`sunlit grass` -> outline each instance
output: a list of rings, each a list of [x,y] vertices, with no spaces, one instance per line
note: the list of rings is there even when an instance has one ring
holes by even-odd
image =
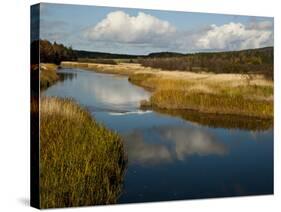
[[[241,95],[231,95],[213,94],[192,92],[188,92],[177,90],[160,90],[155,92],[152,96],[150,100],[151,105],[159,108],[170,109],[189,109],[207,113],[228,114],[242,115],[269,118],[273,118],[273,103],[263,100],[246,99]]]
[[[273,118],[273,86],[257,85],[258,84],[250,85],[241,83],[237,86],[225,83],[218,83],[210,81],[209,82],[199,79],[170,79],[157,76],[155,74],[143,73],[137,73],[130,75],[129,80],[135,84],[154,91],[149,102],[145,101],[140,102],[143,107],[156,107],[164,109],[189,109],[207,113],[230,114],[251,116],[267,118]]]
[[[145,107],[152,107],[166,109],[191,109],[206,113],[210,113],[229,114],[251,116],[263,118],[273,118],[273,81],[265,78],[264,76],[256,74],[227,74],[199,73],[172,71],[167,71],[140,66],[139,64],[128,64],[109,65],[99,64],[88,64],[86,68],[99,72],[105,73],[127,75],[130,82],[153,92],[150,101],[142,101],[141,105]],[[63,63],[70,66],[83,68],[84,64],[69,62]]]
[[[93,120],[89,113],[74,102],[66,99],[60,99],[53,97],[46,97],[41,99],[40,106],[40,193],[41,207],[46,208],[104,204],[111,204],[116,202],[121,190],[123,176],[126,160],[124,153],[122,139],[115,133],[110,131]]]

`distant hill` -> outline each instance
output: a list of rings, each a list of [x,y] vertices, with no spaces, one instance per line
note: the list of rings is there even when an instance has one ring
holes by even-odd
[[[268,77],[273,79],[273,71],[274,49],[273,47],[269,47],[236,51],[212,52],[186,53],[188,54],[173,52],[156,52],[145,55],[116,54],[112,53],[90,51],[76,50],[72,49],[72,47],[67,47],[62,44],[52,43],[46,40],[39,40],[31,42],[31,51],[34,56],[38,51],[40,45],[40,61],[45,62],[58,64],[62,61],[85,61],[109,64],[117,64],[118,61],[112,59],[124,59],[123,61],[128,60],[128,62],[140,63],[144,66],[173,71],[173,70],[190,71],[203,71],[219,73],[260,73],[265,75]]]
[[[173,52],[155,52],[145,55],[138,55],[122,54],[118,54],[102,52],[78,50],[75,50],[75,52],[78,58],[97,59],[127,59],[146,58],[155,58],[174,57],[178,57],[185,56],[188,54]]]
[[[121,54],[117,54],[101,52],[89,51],[79,50],[75,50],[75,52],[78,58],[81,58],[86,59],[84,58],[91,59],[117,59],[115,58],[122,59],[135,59],[140,57],[144,57],[144,55],[137,55]]]
[[[252,59],[260,60],[255,62],[258,64],[273,64],[274,47],[265,47],[263,48],[250,49],[235,51],[213,52],[204,52],[196,53],[193,55],[204,56],[207,58],[214,57],[226,59],[227,58],[231,59],[238,58],[239,58],[240,62],[245,63],[253,63],[253,61],[248,61]]]
[[[264,47],[266,48],[249,49],[237,51],[211,52],[187,53],[188,54],[173,52],[157,52],[144,55],[115,54],[109,53],[74,50],[77,58],[88,61],[93,61],[98,59],[101,63],[109,63],[116,64],[115,60],[111,59],[128,59],[132,62],[137,62],[147,67],[158,68],[171,71],[176,70],[197,72],[198,71],[202,71],[220,73],[257,73],[264,74],[267,78],[273,79],[273,71],[274,47]]]
[[[173,71],[173,70],[188,71],[192,71],[194,72],[201,71],[219,73],[255,73],[264,74],[267,78],[273,79],[273,69],[274,51],[273,47],[265,47],[267,48],[251,49],[238,51],[218,52],[205,52],[189,54],[184,54],[164,53],[150,54],[146,57],[138,60],[138,63],[142,64],[143,66]]]
[[[161,58],[176,57],[180,57],[185,56],[188,54],[173,52],[154,52],[156,53],[151,53],[146,56],[147,57],[157,58]]]
[[[72,50],[74,51],[77,58],[100,59],[122,59],[153,58],[168,58],[175,57],[198,56],[202,56],[206,57],[206,58],[215,56],[216,57],[233,57],[242,56],[242,55],[246,57],[253,56],[261,57],[265,63],[267,61],[269,64],[273,59],[273,47],[266,47],[264,48],[250,49],[237,51],[233,51],[213,52],[205,52],[193,53],[189,53],[183,54],[185,53],[169,52],[155,52],[145,55],[138,55],[122,54],[118,54],[102,52],[91,51],[77,50]]]

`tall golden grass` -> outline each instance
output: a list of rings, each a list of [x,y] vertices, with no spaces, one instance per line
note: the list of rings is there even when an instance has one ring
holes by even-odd
[[[43,97],[40,103],[40,193],[41,207],[46,208],[106,204],[116,203],[121,190],[124,172],[126,164],[126,159],[121,138],[115,133],[110,131],[95,121],[88,112],[71,100],[52,97]]]
[[[154,91],[149,101],[142,101],[140,106],[147,107],[151,107],[163,109],[169,109],[194,110],[205,113],[230,114],[266,118],[273,118],[273,86],[257,81],[249,85],[246,81],[221,81],[216,80],[212,81],[204,77],[197,79],[171,78],[171,79],[151,73],[134,73],[129,76],[129,81],[145,88]]]
[[[262,118],[273,118],[273,81],[265,78],[262,74],[229,74],[199,73],[175,71],[166,71],[147,67],[143,67],[139,64],[123,63],[116,65],[94,64],[88,64],[76,62],[63,62],[62,66],[83,68],[85,66],[90,70],[105,73],[127,75],[130,82],[153,92],[150,101],[142,101],[141,105],[145,107],[151,107],[163,109],[191,109],[206,113],[231,114],[257,117]]]
[[[150,100],[151,106],[160,108],[169,109],[185,109],[194,110],[205,113],[229,114],[238,115],[258,117],[265,118],[273,118],[273,103],[263,100],[246,99],[241,95],[231,95],[213,94],[192,92],[188,92],[177,90],[159,90],[153,94]]]

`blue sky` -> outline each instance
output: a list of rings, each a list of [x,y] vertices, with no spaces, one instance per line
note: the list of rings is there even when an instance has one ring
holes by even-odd
[[[182,12],[163,11],[104,7],[77,5],[57,4],[50,4],[44,3],[40,5],[40,35],[41,39],[46,39],[67,45],[76,49],[117,53],[140,54],[146,54],[152,52],[166,51],[187,52],[210,51],[239,50],[249,48],[255,48],[273,45],[273,18],[214,14]]]

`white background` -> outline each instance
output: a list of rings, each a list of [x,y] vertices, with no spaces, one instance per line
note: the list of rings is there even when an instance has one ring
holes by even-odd
[[[0,10],[1,31],[0,59],[1,63],[0,68],[0,91],[1,95],[0,102],[0,194],[0,211],[33,211],[37,209],[29,208],[29,149],[30,145],[29,124],[29,37],[29,19],[30,5],[39,2],[33,0],[29,1],[25,0],[2,0]],[[275,22],[275,95],[275,125],[274,129],[275,157],[275,194],[267,196],[234,198],[227,198],[203,200],[184,201],[108,206],[90,207],[66,209],[59,209],[69,211],[90,211],[94,210],[99,212],[108,211],[162,211],[229,211],[277,211],[281,204],[280,185],[280,159],[281,153],[279,133],[280,133],[280,63],[281,37],[280,33],[281,7],[278,0],[159,0],[56,0],[50,0],[47,2],[60,3],[67,3],[125,7],[203,12],[234,14],[262,16],[275,16]]]

